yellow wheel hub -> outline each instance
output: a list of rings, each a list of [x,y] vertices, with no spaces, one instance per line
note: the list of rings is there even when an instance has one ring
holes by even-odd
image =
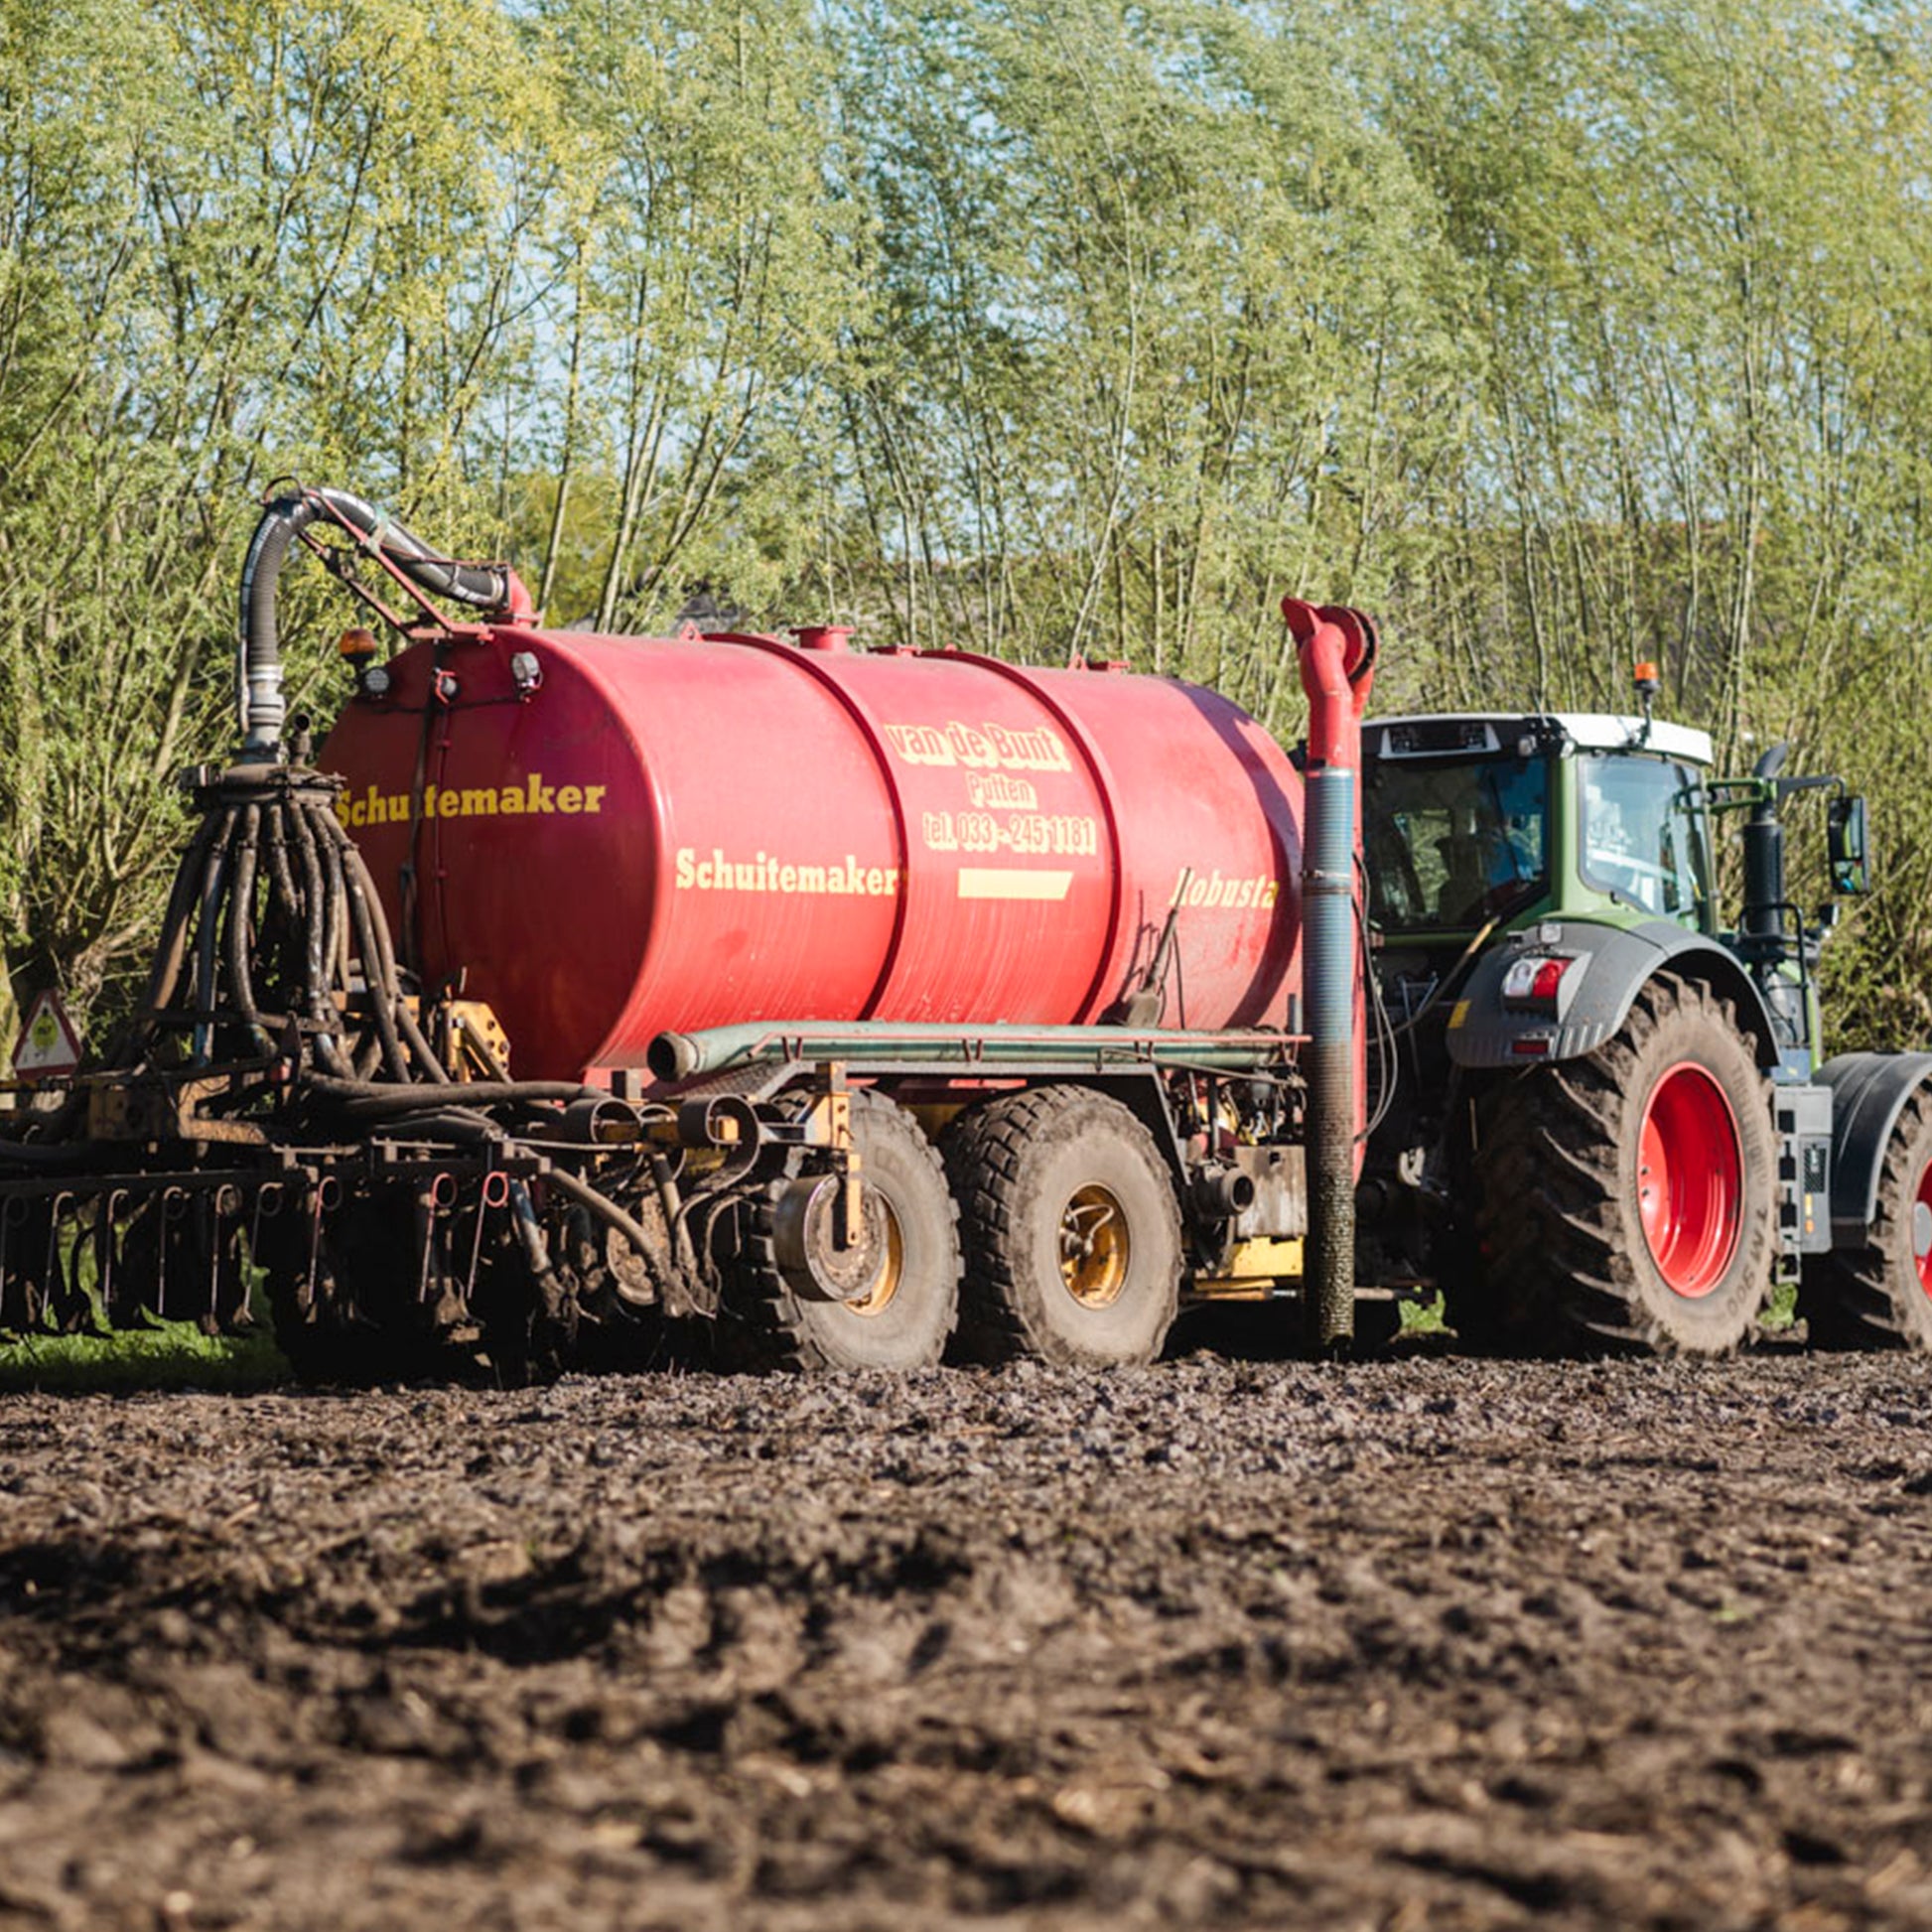
[[[893,1302],[900,1286],[903,1264],[903,1242],[899,1224],[890,1202],[881,1194],[872,1192],[883,1213],[886,1254],[877,1282],[867,1293],[843,1304],[846,1311],[865,1317],[877,1315]]]
[[[1083,1308],[1098,1309],[1109,1307],[1119,1298],[1127,1282],[1131,1256],[1131,1239],[1124,1210],[1114,1193],[1096,1182],[1076,1190],[1063,1209],[1060,1224],[1060,1267],[1068,1292]]]

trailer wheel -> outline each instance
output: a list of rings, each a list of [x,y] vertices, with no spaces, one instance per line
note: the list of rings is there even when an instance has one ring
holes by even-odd
[[[883,1208],[887,1254],[881,1278],[866,1294],[851,1302],[813,1300],[790,1285],[776,1258],[776,1209],[787,1181],[776,1181],[752,1211],[745,1249],[728,1291],[727,1307],[748,1333],[755,1365],[768,1368],[908,1370],[939,1363],[957,1320],[961,1264],[955,1207],[938,1154],[912,1117],[885,1096],[862,1090],[851,1095],[852,1135],[861,1159],[862,1190]]]
[[[973,1354],[998,1361],[1027,1355],[1060,1365],[1113,1365],[1153,1361],[1159,1354],[1177,1311],[1181,1255],[1178,1213],[1170,1173],[1147,1128],[1118,1100],[1078,1086],[1052,1086],[1013,1094],[964,1115],[946,1140],[947,1167],[961,1204],[967,1273],[963,1296],[967,1343]]]
[[[1932,1350],[1932,1097],[1921,1091],[1907,1101],[1887,1141],[1880,1173],[1875,1215],[1863,1246],[1810,1258],[1801,1286],[1799,1307],[1816,1346],[1845,1349],[1898,1347]]]
[[[1641,990],[1618,1034],[1587,1057],[1525,1072],[1496,1090],[1478,1163],[1480,1233],[1490,1311],[1519,1334],[1539,1334],[1561,1345],[1705,1354],[1727,1353],[1748,1336],[1769,1288],[1775,1243],[1776,1162],[1766,1082],[1727,1003],[1698,983],[1661,973]]]

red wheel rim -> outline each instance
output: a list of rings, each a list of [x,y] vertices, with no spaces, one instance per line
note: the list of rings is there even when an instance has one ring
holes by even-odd
[[[1912,1209],[1911,1226],[1914,1262],[1922,1291],[1932,1299],[1932,1164],[1928,1164],[1920,1176]]]
[[[1719,1081],[1702,1065],[1687,1060],[1667,1069],[1651,1092],[1642,1117],[1639,1147],[1638,1202],[1643,1233],[1653,1261],[1670,1291],[1693,1300],[1710,1294],[1724,1278],[1736,1251],[1740,1230],[1742,1155],[1735,1115]],[[1932,1180],[1930,1170],[1920,1192],[1932,1216],[1932,1199],[1922,1191]]]

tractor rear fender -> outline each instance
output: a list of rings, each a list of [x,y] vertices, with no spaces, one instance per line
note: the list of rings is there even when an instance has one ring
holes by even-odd
[[[1761,1065],[1775,1068],[1779,1058],[1769,1015],[1759,990],[1734,956],[1702,934],[1660,919],[1625,928],[1579,920],[1545,920],[1514,933],[1481,958],[1448,1018],[1447,1044],[1452,1062],[1467,1068],[1519,1067],[1587,1055],[1618,1032],[1640,988],[1663,969],[1704,984],[1731,1004]]]
[[[1882,1164],[1891,1133],[1910,1096],[1923,1086],[1932,1085],[1932,1053],[1887,1051],[1847,1053],[1830,1058],[1816,1076],[1833,1094],[1832,1179],[1830,1192],[1833,1245],[1840,1248],[1863,1245],[1875,1214]]]

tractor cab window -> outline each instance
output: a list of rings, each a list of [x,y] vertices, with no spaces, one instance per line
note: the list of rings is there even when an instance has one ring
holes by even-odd
[[[1365,796],[1364,837],[1372,918],[1385,930],[1467,929],[1526,908],[1547,891],[1549,794],[1547,766],[1541,759],[1492,757],[1474,760],[1378,759],[1369,766]]]
[[[1580,759],[1583,804],[1581,867],[1585,880],[1660,917],[1693,918],[1706,893],[1703,849],[1694,816],[1683,801],[1696,776],[1683,765],[1653,757],[1628,755]]]

